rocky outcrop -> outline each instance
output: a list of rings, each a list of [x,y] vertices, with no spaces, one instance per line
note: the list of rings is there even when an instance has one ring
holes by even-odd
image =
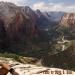
[[[61,19],[59,24],[62,26],[72,28],[70,29],[75,29],[75,13],[66,13]]]
[[[6,33],[4,26],[4,24],[2,20],[0,18],[0,50],[2,48],[3,49],[8,47],[8,41]]]
[[[0,62],[4,62],[9,64],[11,67],[15,69],[15,71],[19,73],[19,75],[75,75],[75,72],[70,70],[66,70],[57,68],[49,68],[41,66],[30,64],[24,64],[17,61],[11,58],[8,58],[0,57]],[[7,75],[11,75],[9,72]]]

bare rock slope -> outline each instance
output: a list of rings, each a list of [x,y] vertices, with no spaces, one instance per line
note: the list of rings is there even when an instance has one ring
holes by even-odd
[[[16,71],[17,72],[21,75],[75,75],[75,72],[70,70],[66,70],[57,68],[51,68],[40,66],[29,64],[25,64],[18,62],[11,58],[8,58],[0,57],[0,62],[2,62],[9,63],[11,67],[15,69]],[[7,75],[11,75],[9,72]]]

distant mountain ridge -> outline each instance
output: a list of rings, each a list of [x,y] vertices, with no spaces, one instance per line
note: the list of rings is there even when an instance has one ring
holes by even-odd
[[[62,11],[58,12],[54,11],[55,12],[49,12],[47,13],[51,16],[51,20],[54,21],[60,21],[61,17],[64,16],[65,12],[60,12]]]

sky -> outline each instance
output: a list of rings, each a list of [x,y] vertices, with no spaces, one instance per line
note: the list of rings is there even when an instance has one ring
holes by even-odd
[[[0,1],[11,2],[16,4],[17,5],[26,6],[30,6],[32,9],[37,10],[35,9],[40,9],[42,11],[60,11],[71,12],[75,12],[75,0],[0,0]]]

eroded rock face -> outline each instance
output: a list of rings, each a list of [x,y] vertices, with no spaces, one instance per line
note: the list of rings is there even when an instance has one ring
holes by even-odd
[[[41,12],[40,10],[36,10],[35,13],[36,13],[38,17],[37,18],[37,22],[35,23],[39,26],[37,27],[41,27],[44,28],[42,27],[47,26],[51,24],[50,15],[48,15],[48,13]]]
[[[21,35],[26,35],[27,33],[27,35],[32,37],[33,35],[34,37],[34,33],[36,29],[35,30],[36,27],[34,21],[33,23],[33,19],[35,15],[34,16],[29,14],[28,15],[29,18],[26,17],[21,10],[21,8],[11,3],[8,3],[0,2],[0,19],[3,21],[5,30],[7,35],[7,37],[8,35],[10,39],[15,39],[16,40],[21,37],[23,36]],[[29,7],[27,11],[27,8],[26,9],[26,15],[27,13],[28,10],[31,14],[32,13],[33,13],[31,9],[30,10],[30,12],[29,9]]]
[[[36,14],[33,13],[35,12],[30,9],[32,8],[25,7],[25,11],[22,11],[22,8],[11,3],[5,2],[0,2],[0,32],[1,30],[0,35],[0,41],[1,39],[0,44],[1,44],[0,47],[1,45],[0,49],[2,46],[5,48],[4,44],[5,45],[9,44],[7,42],[11,43],[9,42],[14,41],[16,41],[14,42],[18,41],[24,37],[26,37],[30,39],[37,35],[38,37],[38,30],[36,24],[35,25],[36,19]]]
[[[3,49],[7,47],[8,45],[8,41],[6,33],[4,26],[4,24],[2,20],[0,18],[0,50],[2,48]]]
[[[26,33],[28,33],[29,35],[31,35],[31,38],[33,35],[37,35],[38,34],[38,29],[37,30],[36,21],[37,21],[37,18],[38,16],[36,15],[36,13],[29,7],[28,6],[25,6],[25,7],[21,7],[21,11],[23,15],[29,21],[27,22],[27,26],[26,26]],[[29,34],[29,33],[31,33],[31,34]],[[28,32],[30,32],[28,33]]]
[[[66,13],[61,19],[59,24],[62,26],[68,27],[74,29],[75,27],[75,13]]]

